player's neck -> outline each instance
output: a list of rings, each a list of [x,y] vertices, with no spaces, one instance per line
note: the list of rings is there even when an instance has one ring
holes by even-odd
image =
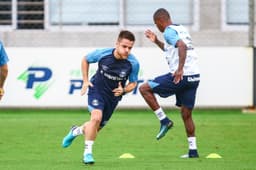
[[[118,54],[117,50],[114,50],[114,57],[119,60],[123,58],[122,57],[120,54]]]

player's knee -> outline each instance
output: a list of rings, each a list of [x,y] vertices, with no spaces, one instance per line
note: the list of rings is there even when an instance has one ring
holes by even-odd
[[[92,116],[90,121],[93,125],[98,127],[100,124],[102,117],[100,116]]]
[[[99,117],[92,117],[91,120],[92,123],[99,124],[101,122],[101,118]]]
[[[191,116],[189,114],[185,113],[181,113],[183,120],[187,120],[191,118]]]
[[[144,87],[144,84],[142,84],[139,88],[140,93],[143,93],[144,89],[143,85]]]
[[[182,106],[181,110],[181,114],[184,121],[185,120],[192,119],[192,109],[190,109],[186,107]]]
[[[147,84],[142,84],[139,88],[139,90],[141,94],[145,94],[148,90],[149,89]]]
[[[90,121],[91,126],[95,127],[96,129],[97,127],[97,131],[98,129],[100,126],[100,124],[101,120],[97,118],[92,118]]]
[[[188,112],[185,111],[181,112],[181,113],[183,120],[187,120],[192,119],[191,112]]]

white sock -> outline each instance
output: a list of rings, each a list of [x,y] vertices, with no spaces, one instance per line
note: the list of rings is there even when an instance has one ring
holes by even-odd
[[[154,112],[157,117],[160,121],[164,119],[165,117],[166,119],[166,115],[162,109],[163,108],[160,108],[154,111]]]
[[[75,128],[72,132],[73,137],[74,136],[83,135],[83,126],[82,126]]]
[[[196,137],[188,137],[188,142],[190,151],[191,150],[196,150],[197,149],[196,142]]]
[[[85,142],[85,146],[84,155],[87,154],[92,154],[92,148],[94,141],[90,140],[86,140]]]

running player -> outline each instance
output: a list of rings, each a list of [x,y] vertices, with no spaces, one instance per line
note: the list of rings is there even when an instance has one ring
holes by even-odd
[[[153,20],[160,32],[162,32],[164,37],[165,42],[161,42],[151,30],[146,30],[145,35],[154,43],[164,51],[170,71],[170,73],[156,77],[154,80],[146,82],[140,86],[139,90],[148,105],[155,113],[161,123],[160,130],[157,136],[156,135],[157,140],[161,139],[173,125],[173,123],[167,116],[159,104],[154,94],[157,94],[161,97],[168,97],[172,95],[176,95],[176,105],[181,108],[181,113],[185,126],[189,147],[188,154],[181,156],[183,157],[194,158],[198,156],[195,133],[195,126],[192,117],[192,111],[194,107],[196,94],[200,79],[199,70],[197,64],[197,56],[193,47],[191,38],[187,30],[182,25],[174,25],[167,10],[160,8],[154,13]]]
[[[131,92],[137,85],[138,76],[139,68],[139,64],[137,60],[134,55],[130,54],[134,44],[135,40],[135,36],[130,31],[124,30],[119,33],[115,48],[98,49],[86,55],[86,57],[82,60],[82,64],[83,84],[81,94],[84,95],[88,87],[88,109],[91,115],[90,120],[86,122],[81,126],[76,126],[72,127],[68,134],[63,138],[62,146],[65,148],[71,145],[72,141],[79,135],[85,135],[85,147],[83,156],[83,162],[86,164],[94,164],[94,159],[92,153],[92,148],[97,135],[100,129],[104,127],[107,123],[111,117],[118,103],[122,98],[124,94]],[[95,63],[98,62],[98,67],[97,71],[89,82],[88,76],[88,72],[90,63]],[[129,83],[126,83],[128,79]]]

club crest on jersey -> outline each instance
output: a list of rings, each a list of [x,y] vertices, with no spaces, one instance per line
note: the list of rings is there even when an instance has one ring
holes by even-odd
[[[123,77],[122,78],[126,76],[126,72],[125,71],[121,71],[119,75],[119,77]]]
[[[107,71],[109,68],[107,65],[102,65],[102,70]]]
[[[96,99],[95,98],[92,102],[93,107],[94,106],[98,106],[99,105],[99,101]]]

